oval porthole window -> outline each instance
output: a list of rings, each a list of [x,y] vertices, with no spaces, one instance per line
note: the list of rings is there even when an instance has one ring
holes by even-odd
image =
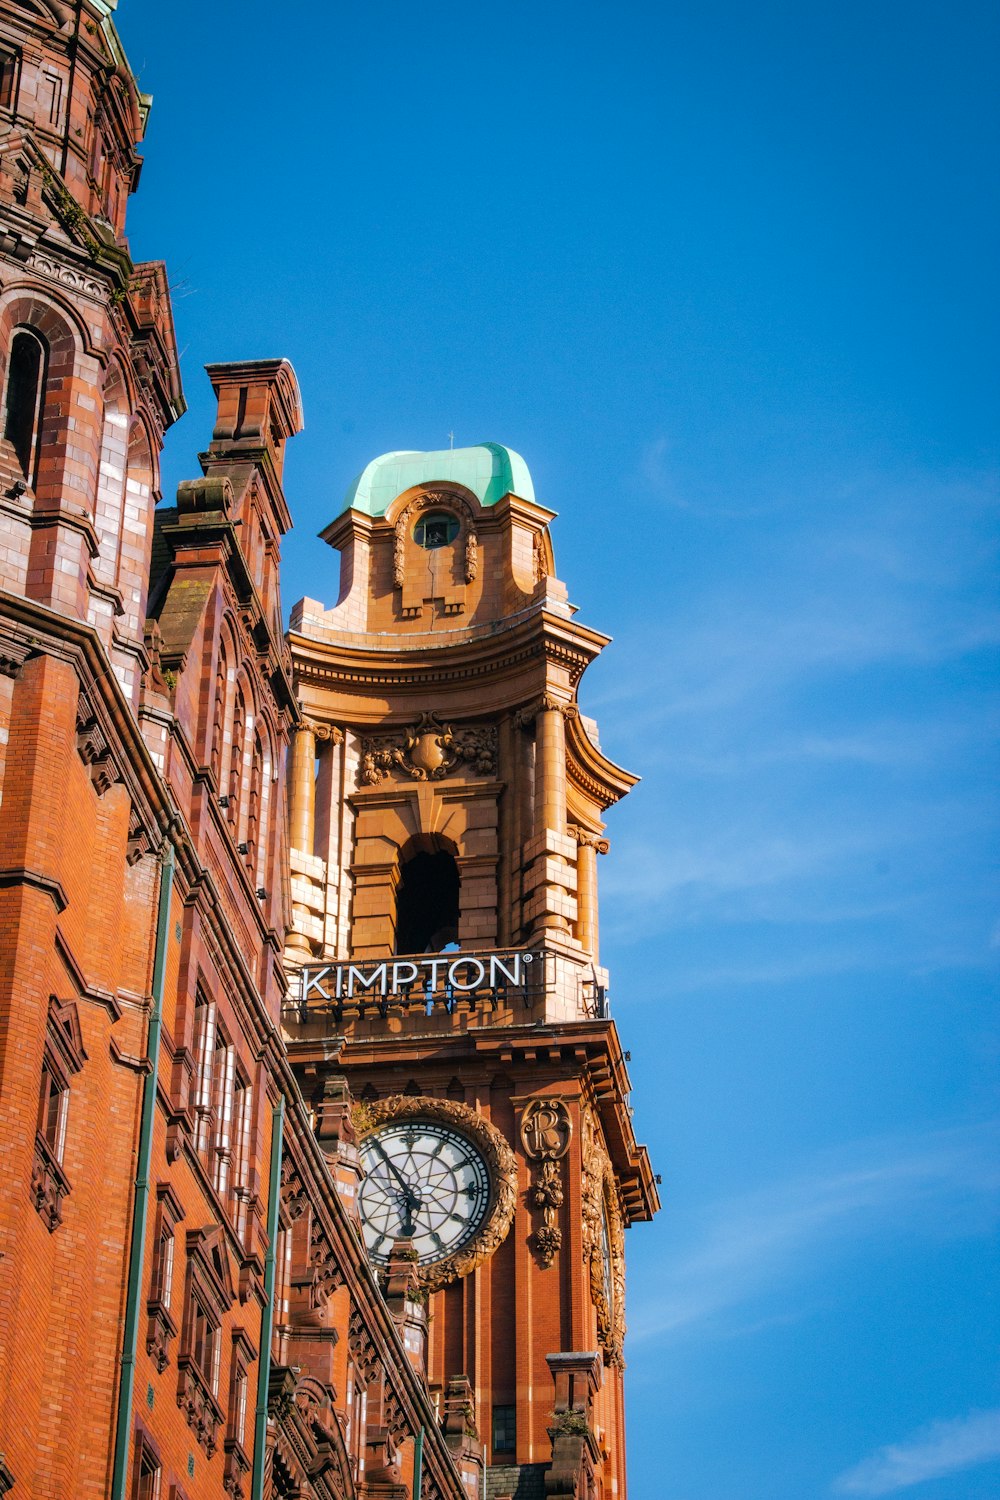
[[[425,515],[418,520],[414,528],[414,539],[419,546],[428,550],[436,549],[446,545],[455,540],[459,531],[459,522],[456,517],[447,513],[437,512]]]

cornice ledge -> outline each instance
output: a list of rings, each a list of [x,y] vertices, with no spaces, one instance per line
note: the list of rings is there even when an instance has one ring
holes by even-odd
[[[50,897],[58,914],[68,906],[68,898],[62,884],[55,878],[23,865],[0,868],[0,890],[22,885],[26,885],[38,890]]]

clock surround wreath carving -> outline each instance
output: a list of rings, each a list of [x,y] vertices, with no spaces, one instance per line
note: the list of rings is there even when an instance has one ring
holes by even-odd
[[[462,1137],[484,1163],[489,1182],[489,1199],[480,1221],[454,1250],[429,1263],[415,1266],[421,1288],[433,1292],[468,1274],[495,1252],[510,1230],[516,1205],[517,1167],[515,1156],[501,1132],[469,1106],[455,1101],[422,1096],[396,1095],[366,1104],[363,1126],[359,1130],[359,1146],[363,1154],[366,1143],[387,1126],[401,1124],[426,1125]],[[414,1204],[415,1192],[410,1184],[410,1205]],[[412,1211],[404,1205],[404,1214]]]

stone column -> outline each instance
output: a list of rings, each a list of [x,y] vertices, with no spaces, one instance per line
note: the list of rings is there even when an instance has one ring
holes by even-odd
[[[546,696],[536,717],[536,746],[535,831],[536,835],[548,828],[562,834],[566,829],[566,764],[564,716],[567,705]]]
[[[309,855],[313,853],[315,814],[316,724],[304,718],[296,730],[292,744],[290,787],[290,846]]]
[[[326,868],[324,859],[315,855],[316,754],[317,741],[338,743],[342,736],[339,729],[303,718],[292,740],[289,785],[289,856],[291,872],[292,919],[286,945],[286,955],[290,962],[307,962],[322,947],[326,910]]]
[[[515,725],[522,726],[535,722],[535,762],[532,836],[523,849],[524,924],[541,937],[547,932],[568,936],[576,919],[576,845],[567,831],[565,717],[576,714],[575,706],[549,694],[515,715]]]
[[[591,957],[595,965],[599,963],[597,880],[597,855],[608,853],[609,841],[577,826],[571,830],[575,836],[578,847],[577,865],[578,937],[582,947]]]

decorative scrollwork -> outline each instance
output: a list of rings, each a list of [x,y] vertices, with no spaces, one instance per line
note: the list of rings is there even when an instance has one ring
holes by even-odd
[[[578,846],[592,848],[599,854],[604,855],[608,854],[610,846],[609,840],[601,835],[584,829],[576,825],[570,825],[568,831],[575,840]]]
[[[493,725],[456,730],[440,721],[434,713],[424,712],[416,725],[402,732],[402,744],[398,736],[371,737],[363,739],[360,778],[363,785],[380,785],[392,770],[416,780],[438,780],[444,778],[462,764],[469,764],[477,775],[495,776],[497,764],[497,730]]]
[[[446,1258],[431,1265],[418,1268],[420,1284],[432,1292],[469,1273],[493,1254],[509,1232],[515,1210],[517,1179],[517,1166],[513,1151],[499,1131],[471,1108],[459,1102],[425,1097],[395,1095],[370,1105],[362,1138],[386,1122],[401,1120],[429,1120],[443,1122],[466,1135],[486,1161],[491,1183],[491,1201],[482,1227],[473,1239]]]

